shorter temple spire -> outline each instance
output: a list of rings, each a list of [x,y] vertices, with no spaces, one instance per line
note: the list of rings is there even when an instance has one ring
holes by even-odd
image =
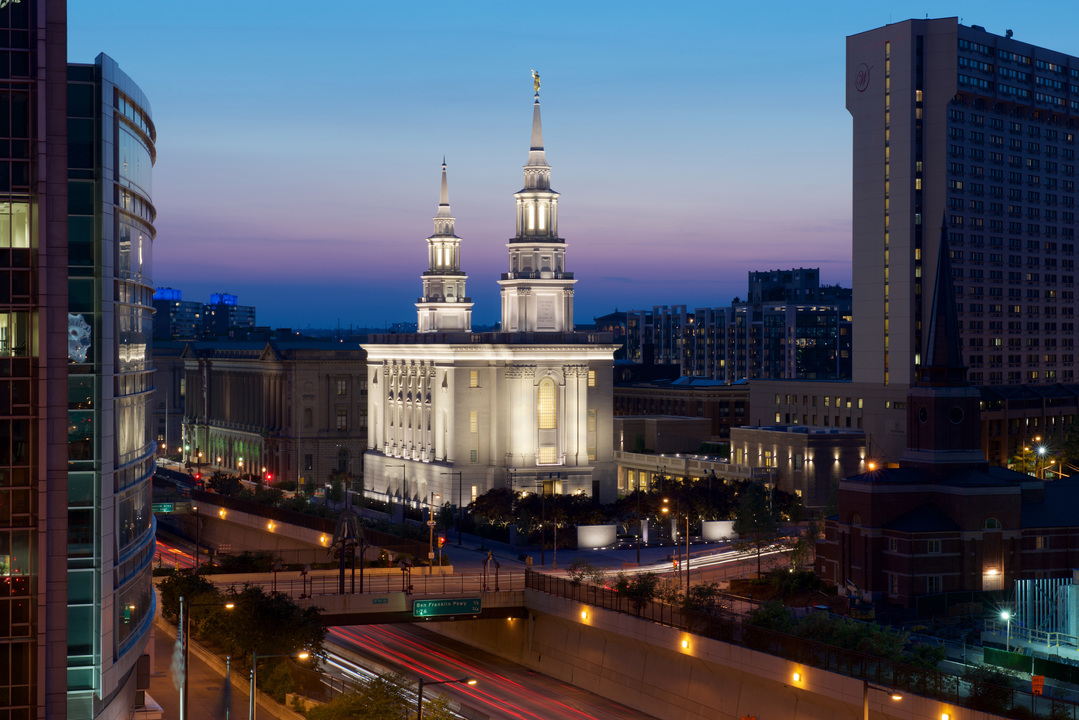
[[[467,276],[460,268],[460,251],[461,239],[455,235],[455,219],[451,212],[448,195],[447,165],[444,157],[442,162],[440,195],[438,209],[434,220],[434,233],[427,238],[428,268],[423,274],[423,295],[417,302],[418,332],[470,331],[472,301],[467,297],[465,288]]]
[[[447,170],[446,160],[444,156],[442,164],[442,172],[440,198],[438,210],[436,218],[452,218],[449,204],[448,193]],[[438,229],[436,225],[436,233]],[[452,227],[450,231],[452,235]]]

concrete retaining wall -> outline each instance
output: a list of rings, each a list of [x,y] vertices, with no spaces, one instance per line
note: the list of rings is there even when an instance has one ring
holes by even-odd
[[[789,720],[857,720],[862,714],[863,681],[799,664],[737,646],[706,639],[626,615],[528,590],[525,601],[531,612],[530,618],[427,624],[434,631],[665,720],[737,720],[743,716]],[[875,689],[869,694],[871,717],[901,720],[939,720],[945,712],[950,720],[988,720],[994,716],[911,695],[897,702]]]

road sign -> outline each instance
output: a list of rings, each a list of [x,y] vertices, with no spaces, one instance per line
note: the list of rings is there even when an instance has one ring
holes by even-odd
[[[435,527],[437,524],[437,522],[432,520],[428,520],[426,524],[430,527]]]
[[[174,503],[152,503],[152,511],[155,513],[171,513],[175,511]]]
[[[415,600],[413,604],[413,617],[433,617],[477,614],[481,612],[481,598],[450,598],[446,599],[425,599]]]
[[[1042,675],[1032,675],[1032,693],[1036,695],[1042,695],[1044,686],[1045,677]]]

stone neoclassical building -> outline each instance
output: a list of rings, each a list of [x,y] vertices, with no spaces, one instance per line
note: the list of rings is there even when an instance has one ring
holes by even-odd
[[[574,275],[565,269],[565,240],[558,236],[557,193],[550,188],[550,167],[545,159],[537,86],[529,157],[524,169],[524,188],[516,193],[516,236],[508,242],[509,271],[501,275],[502,332],[471,333],[472,304],[465,291],[466,276],[460,266],[460,245],[449,206],[445,163],[433,236],[428,238],[428,268],[423,274],[423,296],[417,303],[419,333],[371,336],[367,351],[369,399],[368,450],[365,460],[367,491],[404,502],[428,502],[433,494],[460,508],[487,490],[505,485],[534,492],[539,485],[548,493],[586,493],[606,502],[615,498],[616,477],[612,446],[613,345],[609,334],[574,332],[573,316]]]
[[[273,340],[267,342],[233,341],[188,343],[182,354],[183,376],[180,390],[184,397],[183,444],[185,460],[205,465],[236,471],[270,475],[274,479],[325,482],[333,472],[346,472],[359,477],[367,444],[367,381],[363,350],[353,345],[325,341]]]

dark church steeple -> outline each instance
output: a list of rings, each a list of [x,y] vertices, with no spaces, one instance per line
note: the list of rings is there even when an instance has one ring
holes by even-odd
[[[955,303],[949,249],[946,228],[941,228],[931,313],[929,319],[927,350],[924,363],[916,369],[916,382],[908,393],[907,426],[907,448],[901,460],[901,465],[915,465],[935,476],[960,466],[966,469],[988,465],[980,444],[980,391],[967,381],[967,369],[963,362],[959,326]]]

